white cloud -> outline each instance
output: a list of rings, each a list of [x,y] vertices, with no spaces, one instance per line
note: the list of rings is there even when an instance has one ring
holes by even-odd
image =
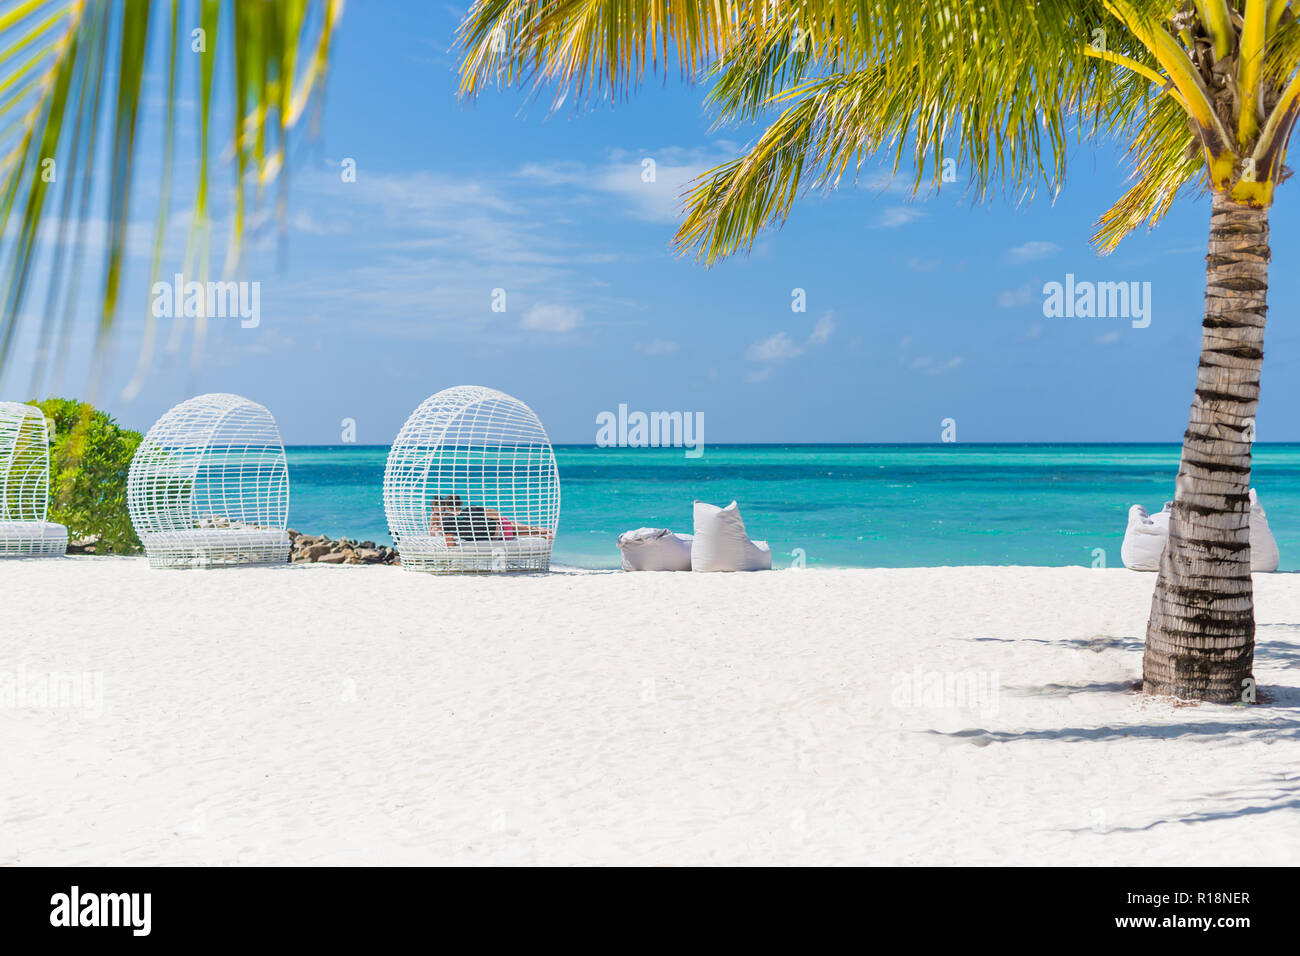
[[[1095,344],[1106,345],[1114,344],[1120,340],[1122,336],[1122,332],[1115,330],[1104,334],[1095,339]]]
[[[637,343],[635,347],[639,352],[649,356],[660,356],[675,353],[680,347],[678,342],[660,339],[656,339],[649,342],[643,343]]]
[[[1014,264],[1021,264],[1048,258],[1055,255],[1061,251],[1061,247],[1055,243],[1048,241],[1030,241],[1022,245],[1008,250],[1005,257],[1008,262]]]
[[[996,300],[999,307],[1008,308],[1028,305],[1031,300],[1031,289],[1029,285],[1025,285],[1013,290],[1005,290],[999,293]]]
[[[520,327],[526,330],[554,333],[562,333],[572,331],[582,323],[583,317],[581,312],[569,306],[540,304],[530,307],[521,320]]]
[[[934,375],[957,369],[963,365],[965,360],[964,356],[954,356],[945,361],[933,363],[925,370],[927,374]]]
[[[492,186],[479,181],[442,174],[418,172],[402,174],[372,174],[359,177],[355,186],[365,199],[376,204],[401,221],[432,225],[443,225],[451,214],[481,213],[486,210],[502,213],[519,212],[518,207]]]
[[[324,221],[313,216],[311,212],[304,210],[298,210],[290,215],[290,226],[297,232],[313,235],[338,235],[346,232],[347,228],[343,223],[335,221]]]
[[[655,222],[676,222],[681,218],[683,193],[688,184],[727,158],[734,149],[731,145],[719,143],[721,153],[670,147],[636,153],[621,150],[610,153],[607,161],[598,165],[570,162],[525,164],[516,174],[545,185],[615,195],[625,202],[624,210],[635,218]]]
[[[295,342],[293,338],[271,327],[248,343],[241,346],[240,351],[246,355],[255,356],[267,355],[279,351],[287,351],[295,348]]]
[[[965,360],[963,356],[955,356],[945,360],[936,360],[930,356],[922,356],[913,360],[909,365],[912,370],[922,371],[930,375],[937,375],[958,368],[963,365]]]
[[[924,170],[918,181],[915,167],[900,169],[897,174],[888,169],[883,169],[869,179],[858,179],[857,185],[879,195],[890,195],[909,200],[927,201],[931,197],[926,190],[934,191],[940,184],[934,179],[931,170]]]
[[[883,211],[877,219],[877,225],[882,228],[897,228],[924,217],[926,213],[922,210],[914,206],[897,206]]]
[[[818,319],[805,344],[801,345],[796,343],[787,332],[781,331],[753,344],[747,349],[745,356],[748,360],[765,364],[764,368],[751,371],[745,375],[745,381],[755,383],[765,381],[771,374],[777,364],[795,359],[804,354],[808,346],[819,346],[825,344],[832,336],[836,327],[832,317],[832,313],[828,311]]]
[[[809,338],[809,343],[813,345],[821,345],[828,341],[835,329],[835,324],[829,312],[821,317],[817,322]]]
[[[749,360],[769,363],[786,361],[797,357],[803,353],[804,349],[794,343],[786,332],[782,331],[751,345],[745,354]]]
[[[615,254],[575,229],[554,226],[554,202],[515,178],[501,180],[483,176],[474,181],[421,173],[396,175],[370,172],[353,184],[339,185],[337,175],[302,177],[295,182],[295,201],[311,214],[311,226],[345,225],[357,254],[320,269],[298,271],[280,292],[343,328],[364,329],[366,335],[399,340],[440,341],[506,348],[540,332],[571,332],[575,325],[588,326],[595,315],[629,308],[600,283],[588,268],[612,260]],[[508,292],[508,314],[492,313],[495,289]],[[354,304],[362,296],[374,305],[374,315],[357,316]],[[531,303],[543,308],[520,317]],[[572,301],[577,308],[547,305]],[[339,202],[340,191],[350,202]]]

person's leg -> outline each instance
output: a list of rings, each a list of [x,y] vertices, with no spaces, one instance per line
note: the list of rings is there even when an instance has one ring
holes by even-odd
[[[552,537],[552,533],[548,528],[516,524],[514,527],[515,533],[519,536],[527,536]]]

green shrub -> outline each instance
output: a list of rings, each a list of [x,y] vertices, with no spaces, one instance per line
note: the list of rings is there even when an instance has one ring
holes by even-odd
[[[132,553],[140,550],[140,542],[132,527],[127,506],[126,492],[129,467],[134,453],[142,438],[140,433],[122,428],[106,413],[74,400],[53,398],[33,402],[54,425],[56,436],[51,452],[50,520],[67,526],[70,539],[98,536],[97,553]]]

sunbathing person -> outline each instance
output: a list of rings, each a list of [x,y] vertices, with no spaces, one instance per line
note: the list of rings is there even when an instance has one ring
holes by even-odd
[[[431,513],[429,532],[431,536],[443,535],[449,548],[459,543],[501,540],[513,540],[519,537],[535,536],[551,538],[553,533],[547,528],[530,526],[517,523],[494,509],[473,505],[466,507],[461,496],[453,494],[435,497]]]

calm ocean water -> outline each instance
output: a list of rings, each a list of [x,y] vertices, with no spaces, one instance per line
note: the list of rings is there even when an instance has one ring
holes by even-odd
[[[800,548],[809,567],[882,567],[962,565],[1090,565],[1094,548],[1105,548],[1108,566],[1121,566],[1119,551],[1129,505],[1139,502],[1156,511],[1172,496],[1179,454],[1177,445],[756,445],[708,446],[702,458],[687,459],[680,449],[555,447],[562,485],[562,505],[555,563],[590,568],[618,567],[617,534],[647,525],[690,532],[694,498],[722,505],[737,499],[751,537],[770,541],[775,565],[788,566]],[[291,486],[290,526],[302,532],[389,542],[381,501],[386,446],[289,447]],[[1281,550],[1282,570],[1300,569],[1300,444],[1259,444],[1254,448],[1254,482]]]

